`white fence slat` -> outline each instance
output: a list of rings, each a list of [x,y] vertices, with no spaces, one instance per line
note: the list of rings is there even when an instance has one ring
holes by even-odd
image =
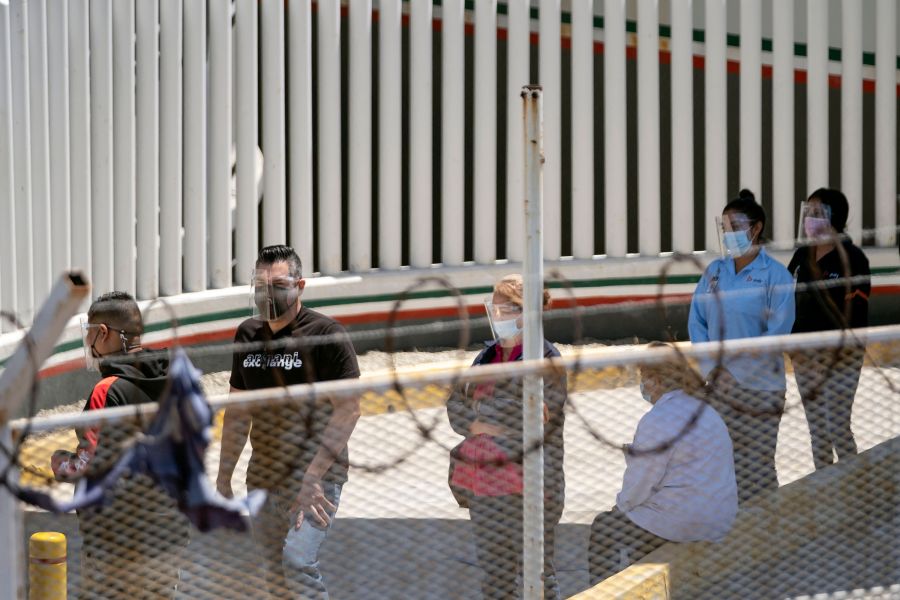
[[[821,9],[821,2],[807,2],[807,56],[808,66],[807,89],[807,190],[812,191],[818,188],[829,186],[829,157],[828,152],[829,130],[828,45],[828,11]]]
[[[660,216],[660,130],[658,0],[639,0],[638,5],[638,214],[639,221],[638,234],[640,254],[655,255],[660,252],[661,221]]]
[[[284,125],[286,112],[285,103],[284,4],[280,2],[263,2],[260,6],[262,26],[261,38],[262,50],[262,94],[263,98],[262,115],[264,167],[264,191],[262,221],[262,245],[282,244],[286,242],[287,224],[285,219],[286,197],[286,143]],[[320,16],[327,13],[331,3],[323,3],[320,7]],[[327,81],[331,74],[326,72],[322,77],[323,82]]]
[[[762,202],[762,90],[761,67],[762,8],[761,0],[740,0],[740,73],[739,77],[740,95],[740,148],[739,152],[740,170],[740,186],[752,190]]]
[[[371,64],[372,42],[372,0],[350,0],[350,71],[349,146],[348,235],[349,269],[356,272],[368,270],[372,265],[372,230],[372,155],[371,151],[372,135],[372,81]]]
[[[207,159],[207,35],[206,8],[204,0],[187,0],[184,5],[184,53],[183,57],[184,133],[184,289],[189,292],[205,290],[207,283]],[[264,5],[282,5],[278,2]]]
[[[441,90],[442,94],[441,111],[442,120],[441,131],[442,148],[441,153],[441,261],[444,266],[458,266],[463,264],[465,235],[464,192],[465,171],[464,152],[465,124],[465,77],[464,0],[445,0],[442,5],[442,57]]]
[[[719,252],[718,236],[715,227],[715,217],[720,214],[728,199],[727,179],[727,84],[726,43],[727,39],[726,20],[726,0],[706,0],[705,61],[705,149],[706,155],[705,192],[705,247],[706,251]]]
[[[672,40],[671,75],[672,96],[671,100],[672,146],[671,155],[672,177],[672,250],[682,252],[694,251],[694,178],[693,63],[693,0],[673,0],[671,7]]]
[[[897,142],[896,138],[897,110],[897,73],[896,66],[897,44],[897,3],[893,0],[878,0],[877,9],[876,97],[875,132],[875,217],[879,230],[876,241],[879,246],[891,246],[897,244],[897,185],[896,181],[897,161]],[[851,205],[855,199],[850,199]]]
[[[627,130],[621,123],[626,123],[627,109],[627,88],[620,83],[626,79],[626,0],[606,0],[604,18],[604,146],[605,174],[604,189],[605,253],[608,257],[624,257],[627,251],[627,228],[622,225],[622,215],[627,215]]]
[[[379,168],[378,187],[379,267],[383,269],[397,269],[401,266],[402,238],[401,202],[402,186],[402,154],[396,150],[402,146],[401,47],[401,0],[380,0],[379,5],[379,54],[378,78],[379,110],[378,158]]]
[[[114,290],[113,247],[113,236],[100,233],[114,231],[113,174],[113,69],[112,0],[90,0],[90,92],[91,116],[91,223],[92,288],[94,296]]]
[[[208,7],[209,29],[209,55],[208,62],[209,84],[209,99],[208,198],[209,246],[208,253],[210,285],[214,288],[230,287],[232,283],[232,228],[231,207],[232,73],[232,29],[229,2],[210,2]]]
[[[137,117],[136,144],[136,180],[137,184],[136,209],[137,229],[136,238],[137,254],[136,277],[136,291],[139,299],[151,299],[159,295],[159,244],[160,134],[159,103],[160,94],[159,79],[159,0],[141,0],[136,3],[137,57],[136,71],[137,76],[136,113]]]
[[[525,151],[521,91],[522,87],[531,83],[529,70],[530,64],[530,21],[528,0],[514,0],[508,3],[507,79],[506,84],[507,128],[506,151],[507,180],[506,215],[506,257],[512,262],[523,262],[525,249],[524,236],[525,227],[524,214],[525,185],[524,178]]]
[[[560,0],[540,0],[539,9],[539,37],[540,41],[539,56],[539,81],[543,89],[544,152],[543,183],[544,187],[543,202],[543,216],[544,256],[546,260],[558,260],[561,255],[561,192],[562,188],[561,171],[562,160],[561,151],[561,111],[562,105]]]
[[[594,253],[594,108],[593,3],[589,0],[576,0],[572,6],[572,42],[571,55],[572,83],[571,100],[572,122],[571,134],[572,160],[572,223],[571,228],[573,257],[584,259],[590,258]]]
[[[475,4],[474,107],[474,127],[473,190],[474,198],[473,241],[475,263],[490,264],[496,260],[496,230],[497,208],[496,185],[497,155],[497,82],[497,4],[496,0],[482,0]]]
[[[790,244],[796,235],[795,173],[794,102],[795,93],[794,60],[794,22],[795,0],[780,0],[773,3],[773,89],[772,100],[773,154],[773,213],[771,218],[775,243],[782,247]]]
[[[11,8],[7,6],[0,6],[0,195],[8,197],[10,201],[0,203],[0,308],[15,314],[17,305],[16,290],[17,286],[16,275],[15,204],[12,200],[14,196],[13,167],[12,109],[10,50],[10,33],[9,29]],[[15,330],[14,324],[3,318],[0,322],[0,333]]]
[[[70,188],[69,135],[69,81],[68,52],[68,2],[64,0],[47,0],[47,53],[49,116],[50,202],[51,276],[53,280],[70,267]]]
[[[320,110],[318,114],[319,170],[318,227],[318,261],[320,273],[331,274],[340,272],[342,265],[342,193],[341,164],[342,156],[341,137],[342,127],[340,110],[341,102],[341,37],[340,5],[336,2],[318,4],[318,98],[320,107],[334,107],[334,110]]]
[[[29,80],[31,176],[32,249],[34,298],[33,303],[35,307],[39,306],[48,296],[53,277],[51,269],[51,246],[53,242],[50,235],[50,168],[48,88],[46,22],[46,0],[31,0],[27,3],[28,21],[28,58]]]
[[[429,267],[432,263],[432,110],[432,2],[413,2],[410,6],[410,80],[409,159],[409,258],[410,266],[420,268]]]
[[[113,194],[115,235],[114,240],[114,282],[117,290],[135,293],[136,192],[135,181],[135,74],[134,70],[135,56],[135,5],[131,2],[113,1]]]
[[[70,177],[69,181],[71,214],[70,224],[71,236],[71,266],[84,272],[91,281],[91,143],[90,139],[91,113],[90,101],[89,18],[88,0],[68,0],[67,4],[68,14],[69,139],[70,145],[69,157]]]
[[[258,251],[258,199],[256,173],[259,122],[258,23],[258,0],[237,0],[237,7],[235,51],[236,71],[234,86],[236,91],[235,108],[236,186],[235,240],[236,284],[248,284]],[[305,182],[304,173],[297,171],[301,181],[292,183],[295,187]],[[311,254],[301,254],[301,260],[311,261]],[[296,11],[296,1],[289,6],[292,16]],[[292,117],[292,128],[294,119],[302,118],[302,113]],[[293,37],[300,38],[302,32],[295,32]],[[300,84],[292,78],[292,86]],[[298,253],[306,249],[297,247]],[[307,12],[309,0],[305,0]],[[311,164],[307,175],[311,175]],[[306,27],[307,39],[309,27]],[[311,238],[308,243],[311,249]]]
[[[841,93],[841,188],[849,202],[848,232],[857,243],[861,243],[863,206],[863,161],[863,100],[862,96],[863,8],[862,3],[857,0],[842,0],[842,70]]]
[[[160,246],[159,283],[160,293],[164,295],[176,295],[182,292],[182,252],[183,162],[183,65],[183,17],[182,4],[177,0],[160,0],[160,91],[159,115],[160,123],[160,185]]]
[[[290,184],[288,189],[290,208],[289,241],[311,273],[314,255],[313,138],[313,127],[312,108],[313,104],[312,71],[313,50],[312,45],[312,13],[310,0],[291,0],[288,11],[290,37],[288,52],[289,84],[288,97],[290,104],[290,128],[288,135]]]

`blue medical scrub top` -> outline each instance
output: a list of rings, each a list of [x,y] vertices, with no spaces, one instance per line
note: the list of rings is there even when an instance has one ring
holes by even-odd
[[[795,317],[794,281],[788,270],[761,248],[756,258],[739,273],[735,273],[735,263],[731,257],[716,260],[711,263],[698,283],[692,299],[688,326],[691,341],[695,343],[791,333]],[[785,391],[784,357],[782,352],[765,355],[749,355],[726,357],[723,364],[743,388],[770,391]],[[700,361],[701,370],[706,377],[717,364],[714,359]],[[721,304],[716,301],[716,288]]]

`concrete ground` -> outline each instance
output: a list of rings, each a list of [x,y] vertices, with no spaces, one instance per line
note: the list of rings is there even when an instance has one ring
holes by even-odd
[[[443,408],[418,410],[414,416],[404,412],[362,417],[351,440],[352,477],[344,489],[338,517],[320,558],[332,598],[478,598],[481,570],[476,559],[466,510],[457,508],[447,487],[448,449],[460,440],[449,428]],[[566,426],[566,508],[558,534],[557,569],[565,597],[589,586],[585,556],[589,523],[597,513],[611,508],[620,485],[625,463],[618,446],[630,440],[639,417],[649,408],[634,386],[572,395]],[[730,582],[727,597],[752,598],[756,578],[783,578],[783,598],[900,598],[900,572],[896,546],[898,522],[887,522],[861,536],[828,537],[827,530],[794,555],[784,557],[784,569],[778,573],[749,571],[737,591]],[[185,573],[184,597],[209,598],[245,598],[260,595],[256,555],[246,536],[221,532],[194,536]],[[865,368],[854,408],[853,428],[861,451],[900,434],[900,405],[888,382],[900,389],[900,369],[881,372]],[[789,377],[788,405],[780,428],[777,461],[781,485],[809,474],[813,469],[805,418],[793,381]],[[44,528],[69,529],[71,583],[77,583],[77,541],[71,520],[33,514],[27,523],[30,531]],[[210,447],[209,476],[215,477],[218,447]],[[423,440],[420,425],[431,431],[431,440]]]

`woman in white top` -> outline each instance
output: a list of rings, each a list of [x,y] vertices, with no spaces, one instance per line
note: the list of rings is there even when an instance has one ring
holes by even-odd
[[[625,446],[626,469],[621,492],[617,496],[616,507],[597,516],[592,525],[589,546],[589,569],[593,585],[635,562],[667,542],[720,541],[729,531],[736,516],[738,504],[732,445],[726,425],[714,409],[695,397],[702,389],[702,380],[682,360],[641,367],[641,391],[645,399],[653,405],[639,422],[632,444]],[[650,346],[665,347],[661,342]]]

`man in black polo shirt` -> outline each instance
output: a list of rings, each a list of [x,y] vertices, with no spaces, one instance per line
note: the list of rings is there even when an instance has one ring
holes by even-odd
[[[337,510],[341,488],[347,479],[348,462],[347,443],[359,416],[359,399],[344,397],[294,403],[277,402],[245,411],[232,407],[225,411],[221,454],[217,485],[219,491],[230,498],[232,473],[249,434],[253,450],[247,472],[247,488],[267,490],[268,499],[253,527],[263,563],[270,595],[280,598],[291,593],[303,598],[328,598],[319,568],[318,553]],[[254,303],[260,314],[243,322],[236,332],[235,343],[258,343],[256,349],[234,353],[230,389],[239,391],[359,377],[356,353],[343,327],[331,318],[303,306],[300,297],[306,281],[302,278],[300,259],[291,247],[280,245],[263,248],[259,254],[253,279]]]

